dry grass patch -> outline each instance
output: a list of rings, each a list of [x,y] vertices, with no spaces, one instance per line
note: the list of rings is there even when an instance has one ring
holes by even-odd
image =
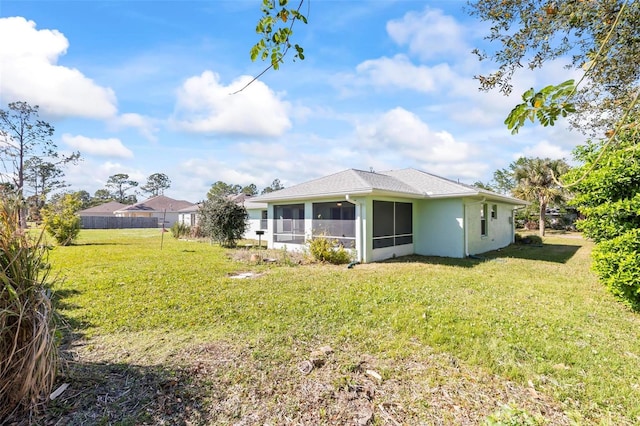
[[[530,386],[522,386],[465,364],[449,354],[435,353],[417,342],[410,358],[390,359],[363,353],[350,346],[330,348],[296,344],[286,356],[274,359],[257,344],[241,344],[220,340],[183,348],[173,353],[160,365],[147,365],[117,360],[136,358],[119,347],[116,351],[107,342],[67,347],[67,367],[60,381],[72,384],[52,405],[42,423],[73,425],[89,424],[248,425],[476,425],[508,403],[526,410],[541,424],[565,425],[572,424],[557,402]],[[300,367],[306,360],[314,363],[311,371]]]

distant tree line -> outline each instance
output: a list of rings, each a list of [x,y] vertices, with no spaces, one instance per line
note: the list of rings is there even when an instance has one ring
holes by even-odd
[[[258,190],[256,185],[252,183],[248,185],[244,186],[237,184],[231,184],[221,181],[216,181],[211,187],[207,194],[207,198],[209,199],[231,195],[235,195],[244,194],[250,196],[255,196],[259,194]],[[277,178],[272,181],[271,185],[263,188],[260,194],[264,194],[285,188]]]

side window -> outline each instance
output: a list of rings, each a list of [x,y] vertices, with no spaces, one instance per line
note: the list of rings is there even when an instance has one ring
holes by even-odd
[[[267,210],[262,210],[261,212],[260,229],[262,230],[266,230],[268,227],[268,214]]]
[[[485,202],[481,207],[480,216],[480,222],[481,236],[486,236],[488,235],[487,230],[487,226],[488,206]]]
[[[491,213],[491,218],[493,219],[497,219],[498,213],[498,208],[497,204],[493,204],[492,206]]]

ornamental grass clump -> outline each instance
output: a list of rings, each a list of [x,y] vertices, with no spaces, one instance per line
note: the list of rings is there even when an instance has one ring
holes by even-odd
[[[309,253],[314,260],[320,262],[325,262],[337,265],[349,263],[352,259],[352,254],[342,246],[337,239],[330,239],[322,235],[321,236],[317,236],[307,241]]]
[[[35,239],[19,226],[19,203],[6,200],[0,201],[0,278],[2,289],[0,293],[0,420],[12,417],[24,419],[40,410],[51,392],[57,369],[57,354],[55,338],[54,314],[50,296],[49,266],[46,262],[46,248],[42,240],[42,233]]]

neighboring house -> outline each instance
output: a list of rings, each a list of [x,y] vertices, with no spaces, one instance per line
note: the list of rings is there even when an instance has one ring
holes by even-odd
[[[249,216],[248,221],[248,226],[243,236],[244,239],[260,239],[265,241],[268,237],[267,226],[267,204],[263,203],[253,202],[253,197],[243,194],[227,196],[229,199],[245,207]],[[199,203],[179,211],[179,216],[178,221],[189,226],[196,226],[198,222],[198,216]],[[256,231],[263,231],[259,237]]]
[[[383,172],[372,172],[351,169],[259,196],[252,200],[268,204],[268,244],[270,248],[302,249],[307,239],[319,235],[338,240],[344,247],[355,249],[356,259],[363,263],[412,254],[440,256],[460,258],[504,247],[515,241],[514,211],[528,203],[521,200],[462,184],[415,169],[407,169]]]
[[[194,206],[193,203],[183,200],[176,200],[163,195],[158,195],[147,200],[131,205],[129,205],[115,211],[114,214],[119,217],[154,217],[158,218],[158,225],[166,228],[171,227],[174,222],[178,221],[179,212],[186,208]]]
[[[128,206],[125,204],[114,201],[111,201],[106,203],[86,209],[78,211],[78,215],[82,217],[93,216],[113,216],[114,212]]]
[[[187,226],[192,227],[196,226],[198,222],[197,214],[199,209],[200,203],[197,203],[182,209],[178,210],[178,222]]]
[[[244,196],[242,203],[246,209],[249,217],[247,229],[244,234],[244,239],[259,239],[262,241],[268,241],[270,235],[268,231],[267,208],[267,203],[257,202],[253,201],[253,197],[248,197]],[[261,232],[260,236],[256,231]]]

